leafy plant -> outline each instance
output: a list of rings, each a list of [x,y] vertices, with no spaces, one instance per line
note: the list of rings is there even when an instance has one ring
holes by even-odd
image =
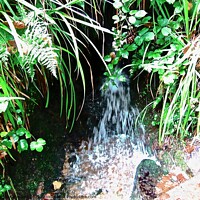
[[[196,135],[199,135],[199,122],[198,118],[199,114],[199,88],[198,84],[199,80],[199,53],[199,38],[198,34],[199,22],[199,8],[200,2],[176,1],[165,0],[159,1],[149,1],[150,6],[148,10],[145,9],[147,1],[115,0],[113,5],[116,10],[116,14],[112,17],[116,26],[112,29],[115,34],[113,42],[113,48],[116,55],[112,60],[112,55],[107,55],[104,59],[109,62],[108,66],[112,69],[125,59],[129,62],[122,68],[130,67],[131,76],[138,76],[144,71],[150,72],[151,82],[153,74],[156,74],[159,78],[160,83],[157,89],[157,96],[153,103],[149,103],[148,107],[152,105],[154,110],[158,105],[162,104],[162,110],[160,119],[154,117],[153,125],[159,125],[159,132],[158,136],[160,146],[164,140],[165,136],[172,135],[182,139]]]
[[[71,130],[77,115],[75,90],[73,80],[74,73],[81,77],[83,90],[83,100],[82,107],[84,103],[86,86],[84,71],[80,57],[84,57],[83,48],[90,44],[101,58],[105,66],[107,66],[101,55],[86,33],[86,28],[92,28],[98,34],[98,30],[112,34],[112,32],[100,26],[100,24],[89,16],[84,10],[86,2],[81,0],[63,2],[58,0],[38,1],[30,2],[22,0],[18,0],[8,1],[0,1],[0,99],[0,146],[2,154],[1,163],[5,170],[3,163],[3,158],[8,154],[12,159],[11,149],[17,150],[20,153],[29,149],[41,152],[46,142],[40,137],[37,141],[28,130],[26,110],[26,100],[33,98],[27,94],[31,84],[34,85],[36,91],[46,98],[46,107],[48,107],[50,94],[49,85],[52,80],[52,76],[58,80],[60,85],[61,101],[61,107],[60,116],[64,111],[66,115],[66,125]],[[94,1],[95,10],[98,4]],[[107,68],[108,73],[111,75],[109,68]],[[94,13],[98,16],[96,9]],[[35,140],[30,142],[28,140]]]

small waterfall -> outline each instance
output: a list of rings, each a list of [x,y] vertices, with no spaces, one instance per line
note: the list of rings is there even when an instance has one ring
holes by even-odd
[[[145,130],[143,125],[138,121],[136,124],[137,117],[139,113],[137,108],[131,107],[130,89],[127,83],[116,82],[116,84],[110,84],[107,90],[102,92],[102,104],[103,110],[101,118],[97,127],[94,127],[93,132],[94,136],[86,141],[82,141],[80,147],[72,154],[65,154],[69,164],[64,166],[63,173],[66,181],[73,184],[69,185],[65,197],[79,196],[84,197],[98,197],[98,195],[107,195],[104,199],[118,199],[119,196],[124,200],[135,199],[140,198],[137,193],[137,187],[134,186],[138,165],[145,159],[155,160],[154,156],[149,154],[144,144]]]

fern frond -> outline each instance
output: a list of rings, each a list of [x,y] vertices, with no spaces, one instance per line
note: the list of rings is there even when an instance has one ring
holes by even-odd
[[[56,70],[58,65],[57,58],[58,56],[56,52],[58,49],[52,46],[52,39],[49,33],[47,28],[48,24],[38,19],[34,19],[34,23],[33,21],[29,21],[27,28],[25,32],[25,40],[27,41],[28,45],[28,51],[26,57],[25,55],[24,64],[29,74],[30,74],[31,78],[33,78],[35,73],[33,72],[35,71],[34,67],[37,63],[38,64],[45,67],[51,72],[53,76],[57,78],[57,75]]]
[[[5,65],[7,65],[9,56],[10,56],[10,54],[5,46],[0,46],[0,62],[1,62]]]

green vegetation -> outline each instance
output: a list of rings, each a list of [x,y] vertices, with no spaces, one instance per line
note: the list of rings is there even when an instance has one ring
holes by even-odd
[[[199,69],[200,47],[199,24],[200,0],[195,1],[177,0],[114,0],[112,4],[115,13],[112,17],[114,24],[112,31],[102,27],[98,21],[99,17],[107,14],[105,5],[112,2],[104,1],[99,1],[72,0],[68,1],[56,0],[38,1],[10,0],[0,0],[0,161],[2,168],[2,175],[0,183],[0,197],[10,196],[9,190],[14,189],[11,179],[6,177],[6,167],[4,163],[8,156],[14,160],[12,153],[14,149],[20,153],[28,150],[41,152],[46,142],[43,138],[35,138],[29,131],[28,116],[33,108],[39,94],[45,98],[47,108],[51,93],[50,88],[51,82],[56,79],[59,83],[61,96],[60,103],[60,115],[66,114],[66,125],[71,131],[77,115],[75,89],[73,80],[75,76],[79,76],[82,82],[83,94],[83,102],[80,110],[82,110],[85,98],[86,82],[81,57],[88,63],[88,59],[83,50],[88,45],[92,46],[102,60],[101,65],[105,66],[106,70],[104,74],[107,78],[104,85],[105,89],[111,82],[115,84],[116,78],[120,81],[127,81],[121,72],[126,68],[130,69],[131,78],[137,78],[144,72],[149,73],[150,92],[154,100],[142,111],[146,114],[148,109],[155,109],[161,105],[161,112],[155,115],[152,125],[159,126],[158,139],[161,146],[167,136],[173,136],[181,140],[191,137],[200,137],[200,78]],[[89,36],[89,30],[93,30],[93,34],[98,36],[99,31],[113,35],[112,52],[103,58]],[[154,95],[152,83],[154,77],[158,77],[159,83]],[[99,10],[106,11],[102,14]],[[92,80],[92,70],[90,70]]]
[[[84,104],[86,85],[84,72],[80,56],[85,57],[83,53],[83,48],[86,48],[88,44],[92,46],[97,53],[102,59],[102,63],[107,67],[103,59],[95,46],[87,35],[88,28],[92,28],[97,36],[99,31],[103,31],[109,33],[113,32],[101,27],[99,23],[90,17],[83,9],[88,5],[91,9],[91,15],[94,14],[98,17],[97,6],[96,1],[91,4],[82,0],[68,1],[64,3],[58,0],[34,1],[14,0],[9,1],[4,0],[0,2],[0,156],[1,154],[0,162],[3,170],[0,188],[0,197],[5,197],[6,192],[11,199],[9,192],[13,186],[11,181],[6,176],[6,167],[5,163],[7,155],[14,160],[12,153],[14,149],[20,153],[29,149],[33,151],[41,152],[46,142],[43,138],[35,139],[32,134],[28,131],[29,126],[27,117],[29,114],[27,108],[31,109],[27,102],[31,102],[35,103],[37,92],[46,99],[46,108],[49,104],[50,91],[49,87],[53,79],[53,77],[59,81],[61,97],[60,102],[61,106],[60,111],[60,116],[64,112],[66,115],[66,127],[72,128],[77,114],[76,107],[76,98],[74,86],[72,79],[74,78],[74,73],[81,77],[83,92],[83,102]],[[109,75],[111,74],[108,68]]]
[[[199,26],[199,17],[200,1],[193,1],[189,2],[185,0],[179,1],[162,0],[154,1],[144,1],[140,0],[136,1],[128,0],[115,0],[113,5],[117,13],[112,17],[114,21],[115,26],[113,30],[115,34],[113,41],[113,47],[115,54],[114,58],[111,56],[114,54],[106,55],[104,59],[108,62],[109,69],[114,71],[114,67],[122,60],[127,60],[128,64],[122,68],[130,67],[130,75],[135,78],[145,71],[149,73],[150,80],[148,81],[152,84],[153,77],[159,77],[159,83],[155,98],[151,90],[152,95],[155,100],[146,107],[143,112],[147,114],[147,109],[151,108],[155,109],[158,105],[162,104],[162,109],[161,114],[154,117],[153,125],[159,126],[158,141],[161,146],[165,137],[171,135],[182,140],[189,137],[199,136],[200,120],[199,118],[200,114],[199,69],[200,47]],[[110,78],[107,72],[105,74]]]

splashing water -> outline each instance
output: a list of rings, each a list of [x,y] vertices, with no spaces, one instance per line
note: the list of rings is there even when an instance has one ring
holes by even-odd
[[[95,197],[101,199],[121,199],[126,200],[130,199],[133,194],[132,191],[134,187],[136,171],[138,166],[142,160],[147,159],[155,160],[155,156],[150,156],[145,147],[144,142],[145,131],[144,127],[140,122],[136,123],[136,121],[139,111],[131,106],[130,90],[127,84],[125,85],[120,82],[116,82],[116,85],[110,84],[107,90],[103,92],[103,98],[102,105],[105,105],[103,110],[101,119],[98,126],[93,129],[94,137],[86,141],[82,141],[80,147],[75,151],[74,156],[75,162],[70,163],[68,158],[72,155],[66,154],[66,158],[68,161],[64,167],[63,172],[65,179],[69,182],[75,183],[67,187],[66,198],[70,196]],[[135,198],[139,195],[134,192]],[[105,198],[99,198],[102,194]]]

